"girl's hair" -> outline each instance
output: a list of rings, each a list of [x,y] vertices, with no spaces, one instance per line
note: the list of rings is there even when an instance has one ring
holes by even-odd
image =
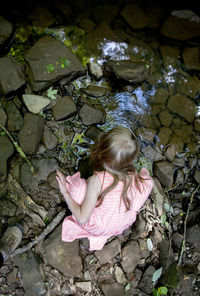
[[[101,133],[96,143],[92,146],[91,153],[91,162],[93,166],[94,170],[99,171],[103,170],[108,172],[112,175],[114,179],[112,184],[103,190],[98,197],[98,203],[97,207],[101,205],[106,194],[116,187],[119,181],[123,181],[123,191],[121,197],[128,211],[130,208],[130,201],[127,196],[128,190],[132,183],[132,177],[134,177],[135,183],[138,189],[141,191],[140,184],[144,179],[138,174],[136,174],[135,169],[133,165],[133,161],[137,156],[139,152],[139,147],[134,135],[132,134],[130,130],[122,126],[118,126],[111,129],[110,131]]]

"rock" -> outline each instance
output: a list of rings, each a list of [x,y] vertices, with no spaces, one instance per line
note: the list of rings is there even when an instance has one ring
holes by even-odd
[[[92,140],[94,141],[97,140],[98,136],[104,131],[99,128],[95,126],[90,126],[86,131],[85,133],[87,137],[88,137]]]
[[[134,62],[130,60],[119,60],[117,61],[111,60],[104,64],[104,71],[109,73],[109,75],[112,75],[114,79],[119,80],[119,79],[126,82],[131,83],[140,83],[148,79],[148,77],[150,73],[150,66],[143,62]]]
[[[5,111],[1,106],[0,108],[0,124],[4,126],[6,125],[7,119],[7,115]]]
[[[145,225],[146,223],[141,212],[137,215],[137,218],[132,227],[132,232],[130,238],[133,240],[137,240],[141,235],[144,231],[145,229]]]
[[[162,161],[155,162],[153,166],[154,173],[155,175],[159,180],[163,187],[167,188],[171,186],[172,186],[173,182],[174,169],[175,169],[172,163],[169,162],[164,160],[160,160]]]
[[[6,275],[7,283],[9,286],[13,284],[13,283],[17,281],[17,277],[18,269],[16,268],[14,268],[11,272]]]
[[[0,59],[0,91],[1,93],[6,94],[12,91],[14,91],[18,90],[21,86],[25,84],[24,66],[19,63],[12,57],[3,57],[1,58]]]
[[[70,51],[68,47],[63,44],[62,42],[57,40],[50,35],[46,35],[38,40],[34,45],[30,48],[25,56],[25,59],[28,65],[28,78],[33,91],[39,91],[50,86],[54,82],[63,77],[61,76],[69,77],[69,82],[75,78],[85,74],[85,69],[80,62],[76,56]],[[52,65],[49,72],[48,69],[48,65]],[[63,60],[65,62],[62,67]]]
[[[140,127],[137,129],[137,133],[144,141],[153,142],[153,140],[156,134],[156,130],[151,128],[144,128]]]
[[[77,110],[76,106],[71,96],[65,96],[63,97],[57,101],[55,105],[51,108],[53,116],[54,116],[55,120],[63,120],[71,117],[76,114]]]
[[[156,104],[152,106],[151,111],[151,115],[157,115],[162,111],[166,109],[165,105],[157,104]]]
[[[181,152],[183,148],[184,143],[183,142],[181,139],[174,134],[172,134],[172,136],[170,138],[169,145],[175,145],[177,148],[177,152]]]
[[[94,62],[90,62],[88,65],[89,74],[93,77],[98,81],[99,80],[103,77],[103,72],[101,68],[101,66]]]
[[[200,171],[198,170],[196,170],[194,176],[194,178],[199,185],[200,183]]]
[[[52,150],[56,147],[58,143],[58,139],[54,134],[48,127],[46,124],[44,127],[43,138],[43,142],[45,146],[48,150]]]
[[[193,129],[192,125],[186,125],[184,126],[183,126],[178,129],[174,129],[174,133],[185,143],[189,143],[187,144],[191,143],[192,139],[191,140]]]
[[[134,30],[141,29],[147,26],[150,20],[147,14],[139,7],[135,5],[126,5],[121,12],[121,15],[124,19]]]
[[[152,161],[157,161],[165,159],[165,158],[160,152],[156,151],[157,150],[153,148],[149,145],[148,145],[144,147],[141,148],[143,149],[141,149],[145,157],[146,157]]]
[[[33,26],[39,27],[41,28],[45,28],[55,23],[55,21],[56,21],[54,17],[49,11],[46,7],[40,4],[35,7],[28,16],[29,18],[32,22]]]
[[[76,287],[82,289],[83,291],[90,292],[92,291],[92,285],[91,281],[86,281],[88,282],[76,282],[75,285]]]
[[[32,160],[31,162],[36,172],[36,176],[33,175],[28,164],[24,163],[21,167],[20,173],[20,177],[22,186],[25,190],[32,190],[37,189],[39,184],[47,180],[48,176],[53,172],[55,172],[58,168],[58,164],[56,159],[52,158],[46,158],[44,159],[37,160]]]
[[[12,143],[8,137],[6,136],[0,136],[0,183],[2,183],[5,179],[6,181],[7,175],[7,160],[11,157],[14,152],[14,147]]]
[[[173,161],[173,164],[178,167],[184,167],[185,163],[185,159],[183,158],[175,157]]]
[[[165,67],[169,67],[168,66],[172,67],[176,65],[179,58],[180,52],[180,50],[178,48],[169,46],[160,46],[160,51],[162,56],[162,60]]]
[[[13,30],[13,26],[12,23],[11,23],[5,19],[1,16],[0,17],[0,45],[2,45],[10,36]]]
[[[175,261],[173,250],[174,249],[170,248],[170,243],[168,239],[166,238],[164,238],[161,242],[159,248],[160,252],[159,257],[160,263],[163,268],[163,272],[169,268]]]
[[[194,124],[194,128],[196,131],[200,131],[200,120],[198,117],[196,120],[195,118]]]
[[[124,290],[122,285],[118,283],[113,283],[109,284],[101,284],[101,288],[105,296],[124,296]]]
[[[90,85],[86,88],[81,88],[80,90],[84,93],[89,96],[96,97],[101,97],[105,96],[108,92],[109,91],[108,88],[100,86]]]
[[[157,88],[156,93],[155,92],[154,96],[151,97],[151,102],[154,104],[158,104],[165,105],[167,99],[169,95],[169,93],[166,89],[162,88]]]
[[[22,284],[25,291],[25,295],[27,296],[31,296],[36,295],[34,296],[42,295],[46,295],[46,290],[44,284],[44,276],[41,268],[41,264],[39,262],[39,257],[38,259],[30,249],[27,253],[23,253],[23,255],[21,255],[15,256],[13,260],[18,267],[21,277]]]
[[[164,146],[168,144],[170,137],[172,133],[171,129],[170,129],[166,127],[161,127],[158,134],[158,141],[160,146],[164,145],[162,146]]]
[[[23,94],[22,96],[25,104],[29,111],[35,114],[37,114],[41,112],[43,108],[45,108],[50,102],[50,100],[48,98],[41,96],[33,94]]]
[[[87,126],[94,124],[98,124],[96,123],[103,124],[105,121],[105,115],[106,115],[104,110],[103,107],[98,109],[97,110],[97,105],[93,105],[92,107],[87,104],[85,104],[80,108],[79,113],[79,115],[81,118],[83,124]]]
[[[20,146],[24,152],[28,155],[34,155],[37,151],[40,141],[42,137],[44,126],[44,118],[38,115],[37,115],[30,113],[26,113],[24,117],[24,124],[22,128],[19,133],[19,142]]]
[[[177,114],[179,115],[189,122],[192,122],[194,119],[196,115],[197,110],[197,106],[189,99],[185,96],[178,94],[177,94],[173,96],[170,96],[167,106],[172,112]]]
[[[71,15],[72,11],[72,9],[70,5],[70,3],[66,2],[64,2],[61,0],[57,1],[54,4],[57,10],[58,8],[59,12],[63,14],[66,18],[67,19],[69,19]]]
[[[121,247],[120,243],[118,239],[114,239],[114,240],[104,246],[102,250],[95,251],[95,255],[99,260],[102,265],[108,262],[114,257],[121,252]]]
[[[153,290],[153,286],[152,277],[155,271],[155,269],[153,265],[150,265],[145,271],[140,282],[139,283],[139,287],[141,290],[149,295],[152,291]]]
[[[178,169],[177,174],[175,181],[175,184],[179,185],[183,185],[184,183],[184,174],[183,170],[179,170]]]
[[[165,198],[165,194],[164,193],[161,185],[157,178],[154,177],[153,180],[154,180],[154,184],[151,194],[151,198],[152,198],[154,203],[159,216],[163,216],[161,215],[164,214],[163,206]]]
[[[126,284],[127,280],[125,275],[124,272],[120,266],[116,265],[114,268],[114,274],[117,282],[124,285]]]
[[[103,3],[105,4],[100,4],[95,6],[92,10],[92,18],[97,25],[103,21],[104,21],[109,24],[111,23],[113,19],[117,16],[119,12],[119,8],[118,6],[107,3]]]
[[[9,131],[13,132],[18,131],[22,128],[23,124],[23,118],[20,112],[16,106],[12,101],[9,101],[6,105],[6,107],[5,107],[8,117],[7,126],[9,130]]]
[[[114,282],[114,280],[112,274],[112,273],[108,264],[105,264],[96,271],[96,279],[97,279],[99,283],[110,283]],[[93,278],[94,280],[94,275]]]
[[[135,268],[139,262],[141,258],[141,253],[140,248],[137,242],[138,241],[129,241],[122,250],[122,255],[121,264],[123,268],[126,273],[130,273],[134,271]]]
[[[159,117],[161,124],[165,127],[169,127],[171,124],[173,117],[170,112],[166,109],[165,110],[160,112]]]
[[[186,40],[198,37],[200,36],[200,23],[195,22],[182,18],[170,15],[166,20],[163,25],[161,29],[161,34],[169,38],[180,40]]]
[[[95,27],[96,26],[94,22],[90,19],[86,18],[82,19],[81,18],[80,24],[79,24],[81,28],[83,28],[84,31],[88,33],[92,31]]]
[[[192,157],[188,159],[188,165],[191,170],[197,165],[197,158],[194,158]]]
[[[183,240],[183,236],[181,235],[177,232],[176,232],[172,234],[172,238],[174,245],[174,246],[177,251],[181,249],[182,242]]]
[[[187,77],[183,77],[177,80],[176,85],[176,87],[177,93],[182,94],[186,96],[188,96],[194,99],[196,96],[200,88],[200,80],[195,76],[191,76]]]
[[[50,265],[57,269],[64,274],[64,276],[83,278],[83,269],[81,257],[79,255],[79,241],[75,240],[71,242],[63,242],[61,239],[61,229],[62,225],[60,225],[45,239],[44,244],[44,246],[46,254],[46,258]]]
[[[185,47],[182,54],[183,59],[187,69],[190,70],[200,70],[200,60],[199,55],[200,57],[200,52],[199,47]]]
[[[11,217],[15,216],[15,215],[17,208],[15,204],[11,201],[8,199],[0,198],[0,202],[1,216],[4,217]]]
[[[165,153],[165,157],[167,158],[167,161],[168,159],[171,163],[175,157],[177,152],[178,152],[178,147],[174,144],[172,144],[168,146]]]

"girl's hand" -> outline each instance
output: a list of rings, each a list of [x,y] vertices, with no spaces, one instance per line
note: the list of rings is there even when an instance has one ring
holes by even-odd
[[[56,178],[58,182],[60,190],[63,196],[67,193],[68,193],[68,191],[66,185],[66,181],[65,177],[61,172],[57,170],[57,174]]]

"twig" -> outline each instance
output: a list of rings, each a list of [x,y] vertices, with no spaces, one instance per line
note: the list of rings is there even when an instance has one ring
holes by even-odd
[[[190,198],[190,200],[187,211],[186,216],[184,222],[184,231],[182,243],[181,248],[181,250],[178,263],[177,266],[180,266],[182,262],[182,257],[185,250],[186,236],[187,225],[187,221],[191,205],[192,205],[193,200],[194,196],[198,190],[200,185],[200,183],[195,190],[193,192]]]
[[[54,229],[60,222],[66,214],[66,209],[63,209],[50,223],[38,237],[33,241],[29,243],[21,248],[16,249],[11,256],[12,257],[13,257],[20,254],[25,252],[30,249],[35,245],[46,237],[50,232],[54,230]]]
[[[25,159],[25,160],[28,164],[30,168],[32,173],[34,173],[34,168],[30,161],[29,160],[26,155],[23,151],[21,147],[19,145],[13,138],[9,131],[1,124],[0,123],[0,128],[3,129],[3,130],[7,135],[10,139],[15,147],[17,151],[20,155],[21,157]]]

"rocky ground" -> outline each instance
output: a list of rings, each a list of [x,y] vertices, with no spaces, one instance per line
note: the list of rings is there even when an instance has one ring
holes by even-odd
[[[199,186],[200,181],[199,142],[200,121],[198,112],[199,108],[200,71],[199,48],[200,27],[197,15],[187,11],[167,13],[160,9],[145,9],[134,4],[104,4],[82,9],[83,1],[71,1],[67,4],[57,1],[48,8],[45,4],[36,6],[21,17],[20,11],[12,10],[0,17],[0,44],[2,51],[0,65],[0,236],[9,224],[20,222],[24,228],[23,240],[18,250],[4,265],[0,272],[0,295],[95,295],[155,295],[160,296],[159,287],[164,286],[168,288],[168,295],[199,295],[200,283]],[[141,152],[135,164],[137,170],[146,165],[154,179],[155,185],[148,200],[142,209],[135,224],[118,237],[111,237],[101,251],[89,252],[87,239],[77,240],[71,243],[62,243],[60,235],[62,217],[70,214],[58,189],[55,172],[58,168],[65,174],[72,174],[79,170],[86,179],[91,173],[88,158],[89,148],[100,132],[116,124],[126,125],[135,133],[141,146]]]

